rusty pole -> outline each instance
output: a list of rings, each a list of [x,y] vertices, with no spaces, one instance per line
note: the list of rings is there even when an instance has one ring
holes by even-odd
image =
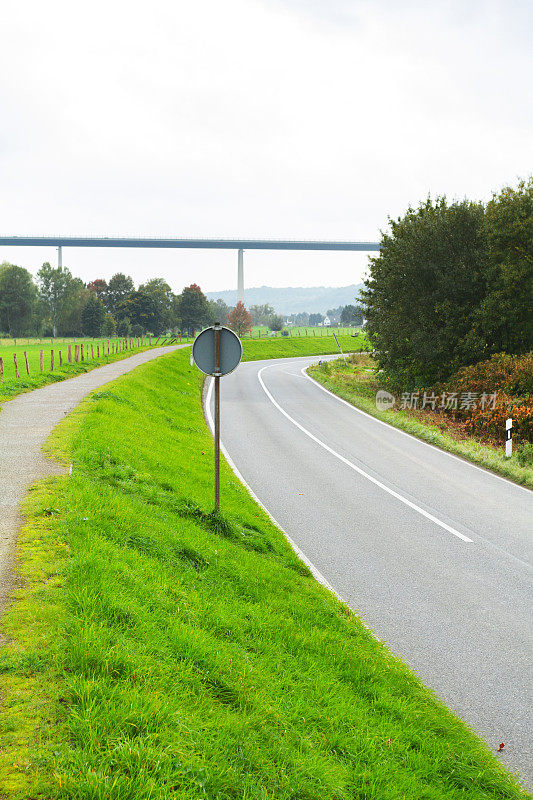
[[[214,328],[215,359],[214,370],[215,392],[215,414],[214,418],[215,432],[215,511],[218,513],[220,509],[220,332],[221,328],[220,323],[215,323]]]

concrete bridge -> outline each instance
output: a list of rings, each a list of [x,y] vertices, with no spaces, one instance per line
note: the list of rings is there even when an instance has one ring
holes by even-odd
[[[87,237],[52,236],[39,237],[31,236],[9,236],[0,238],[0,246],[49,246],[56,247],[58,251],[58,265],[62,267],[62,247],[92,247],[161,248],[204,249],[229,249],[236,250],[238,267],[237,271],[238,299],[244,301],[244,250],[299,250],[332,251],[379,251],[380,247],[379,242],[357,241],[332,241],[248,239],[199,239],[165,238]]]

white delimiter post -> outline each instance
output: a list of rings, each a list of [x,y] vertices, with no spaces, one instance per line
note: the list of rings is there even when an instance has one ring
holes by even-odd
[[[512,457],[512,418],[506,419],[506,457]]]
[[[243,250],[239,248],[238,253],[238,279],[237,298],[237,302],[242,301],[244,304],[244,280],[243,257]]]

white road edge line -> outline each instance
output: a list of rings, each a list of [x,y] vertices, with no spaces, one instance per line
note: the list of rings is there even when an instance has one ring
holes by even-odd
[[[335,595],[340,601],[347,604],[346,602],[332,586],[317,568],[300,549],[297,545],[279,524],[260,500],[246,481],[238,469],[221,441],[220,446],[223,454],[227,462],[237,478],[246,488],[256,503],[260,506],[270,519],[281,531],[296,554],[307,566],[316,580]],[[208,424],[213,436],[214,434],[214,423],[211,408],[211,399],[214,382],[211,378],[207,393],[204,406]],[[362,624],[367,628],[369,627],[361,620]]]
[[[526,492],[531,493],[529,489],[491,471],[490,469],[481,467],[466,459],[449,452],[438,446],[424,440],[399,428],[392,424],[378,418],[360,409],[343,398],[337,395],[322,385],[307,373],[307,369],[313,365],[309,365],[301,369],[301,374],[316,386],[336,400],[342,403],[350,408],[354,411],[366,417],[376,423],[386,426],[389,430],[393,430],[400,434],[438,451],[443,454],[485,474],[504,482],[508,485]]]
[[[312,440],[325,450],[366,479],[370,481],[383,490],[409,507],[445,530],[467,543],[471,543],[474,541],[453,528],[409,500],[370,475],[352,462],[334,450],[321,440],[315,436],[286,412],[274,398],[267,388],[262,378],[262,372],[270,367],[276,365],[267,365],[258,371],[257,376],[260,384],[268,398],[277,409],[294,425]]]

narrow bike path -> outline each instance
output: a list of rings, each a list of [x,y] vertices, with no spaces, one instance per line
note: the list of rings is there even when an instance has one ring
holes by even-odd
[[[49,385],[21,395],[3,404],[0,413],[0,612],[9,594],[12,578],[12,567],[16,538],[22,520],[19,509],[19,504],[32,484],[48,475],[59,474],[65,470],[60,465],[45,457],[41,448],[54,427],[90,392],[145,363],[188,345],[177,345],[155,348],[92,370],[84,374]]]

